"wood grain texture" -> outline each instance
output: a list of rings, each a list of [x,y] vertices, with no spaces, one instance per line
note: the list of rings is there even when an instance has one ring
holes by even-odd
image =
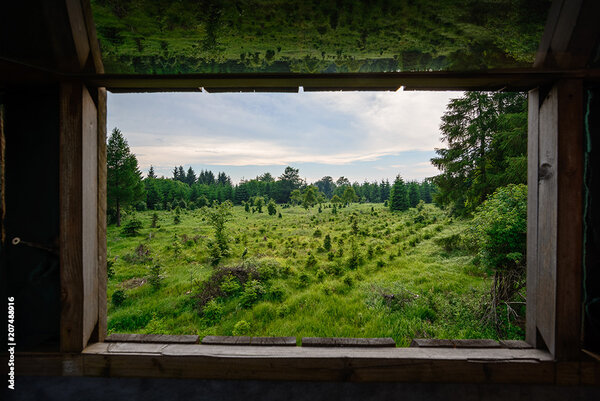
[[[419,72],[356,73],[333,73],[313,74],[287,73],[267,74],[263,73],[227,74],[178,74],[174,75],[164,74],[157,75],[147,74],[85,74],[80,76],[88,85],[106,88],[112,92],[142,92],[199,91],[203,88],[219,92],[270,91],[296,91],[300,85],[305,91],[318,90],[396,90],[403,86],[405,90],[529,90],[538,86],[551,84],[559,79],[585,79],[589,81],[600,81],[600,71],[592,69],[566,70],[509,69],[465,72],[439,71]]]
[[[169,335],[147,334],[127,334],[113,333],[106,338],[105,342],[124,342],[147,343],[160,343],[169,344],[173,343],[188,344],[196,344],[199,340],[199,336],[195,335]]]
[[[60,133],[59,146],[60,152],[59,163],[60,169],[59,186],[60,222],[59,248],[61,295],[60,348],[62,352],[77,352],[82,350],[85,345],[83,341],[83,309],[84,303],[82,257],[82,199],[81,195],[82,175],[82,144],[81,138],[82,122],[82,84],[75,82],[63,82],[60,86]]]
[[[395,341],[391,338],[344,338],[322,337],[302,337],[301,343],[303,347],[396,347]]]
[[[536,305],[536,322],[537,328],[549,351],[553,354],[555,353],[556,297],[556,263],[557,235],[557,182],[558,111],[559,97],[558,88],[554,87],[548,94],[541,105],[539,115],[538,203],[537,244],[538,242]]]
[[[436,348],[502,348],[503,346],[497,341],[489,339],[461,339],[457,340],[445,339],[413,339],[410,346],[413,347]]]
[[[59,146],[60,152],[59,163],[60,169],[59,176],[60,232],[59,236],[61,297],[60,349],[64,352],[77,352],[83,350],[98,322],[98,288],[97,177],[97,116],[96,107],[89,93],[80,81],[61,82],[60,89],[60,133]]]
[[[103,342],[106,336],[107,328],[107,229],[106,211],[107,211],[107,181],[106,151],[107,129],[106,125],[107,111],[107,96],[105,88],[98,88],[97,105],[98,116],[97,131],[97,159],[98,173],[97,186],[98,190],[97,195],[97,220],[98,272],[98,325],[97,336],[94,341]]]
[[[80,184],[82,212],[81,220],[82,228],[82,263],[80,267],[83,271],[83,345],[86,345],[98,322],[98,236],[98,125],[98,119],[96,106],[86,87],[82,85],[80,98],[82,103],[82,125],[80,130],[82,154],[81,158],[82,180]]]
[[[528,189],[527,212],[527,266],[526,289],[527,293],[526,314],[526,341],[533,346],[536,347],[537,334],[536,307],[537,303],[538,237],[538,178],[539,136],[539,113],[540,101],[539,97],[540,93],[539,89],[529,90],[528,99],[528,149],[527,153],[528,166],[527,181]]]
[[[74,44],[77,59],[79,63],[79,70],[83,71],[88,63],[88,59],[90,58],[90,42],[88,36],[85,18],[84,17],[81,0],[64,0],[65,2],[72,36],[72,40]]]
[[[557,179],[557,203],[556,296],[556,330],[555,357],[560,360],[572,360],[578,358],[581,352],[582,297],[583,241],[583,192],[584,158],[583,141],[584,135],[583,82],[578,80],[560,81],[557,86],[559,91],[559,108],[557,148],[558,152]]]
[[[207,345],[249,345],[272,346],[296,346],[296,337],[258,337],[236,336],[205,336],[200,343]]]
[[[51,376],[68,375],[118,377],[160,377],[165,378],[288,380],[379,382],[386,381],[409,382],[504,383],[575,384],[600,385],[600,363],[590,358],[575,362],[557,363],[549,352],[533,349],[498,349],[350,348],[276,347],[184,344],[96,343],[88,347],[80,354],[41,353],[18,353],[17,375],[47,375]]]

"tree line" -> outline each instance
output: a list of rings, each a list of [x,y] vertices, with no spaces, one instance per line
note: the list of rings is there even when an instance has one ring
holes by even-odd
[[[135,155],[131,153],[127,142],[119,129],[115,128],[110,135],[107,148],[108,186],[108,198],[109,216],[119,226],[121,211],[125,206],[140,210],[170,210],[178,207],[184,209],[193,209],[229,201],[237,205],[254,205],[256,201],[267,206],[269,203],[299,205],[311,207],[319,203],[329,202],[347,205],[354,202],[389,203],[392,210],[403,210],[415,206],[420,201],[431,203],[436,191],[436,186],[427,180],[421,182],[411,181],[406,183],[398,176],[392,185],[386,180],[359,183],[350,181],[343,176],[334,181],[331,176],[326,176],[313,183],[309,184],[300,177],[299,169],[287,166],[281,176],[275,178],[268,172],[249,180],[243,180],[236,186],[225,172],[214,173],[209,170],[202,170],[197,174],[190,165],[186,171],[182,166],[174,167],[171,178],[158,177],[151,165],[146,177],[142,178]]]

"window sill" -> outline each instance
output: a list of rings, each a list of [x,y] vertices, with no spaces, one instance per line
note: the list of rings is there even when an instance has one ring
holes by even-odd
[[[128,377],[260,380],[350,381],[357,382],[446,382],[469,383],[513,383],[582,385],[600,385],[600,363],[590,358],[582,357],[582,361],[566,362],[556,362],[548,352],[532,349],[421,348],[341,348],[273,346],[269,347],[253,346],[185,344],[115,343],[96,343],[89,346],[80,354],[64,354],[18,353],[16,359],[17,375]]]

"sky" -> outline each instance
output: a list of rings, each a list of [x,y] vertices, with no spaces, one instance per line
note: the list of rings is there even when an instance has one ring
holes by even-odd
[[[183,93],[108,94],[108,134],[117,126],[124,135],[137,159],[144,177],[152,164],[158,176],[172,177],[173,166],[183,165],[186,171],[190,165],[197,173],[201,170],[225,171],[236,184],[242,179],[251,179],[267,171],[277,178],[288,165],[299,169],[300,176],[310,183],[328,175],[335,179],[343,175],[353,182],[392,180],[399,174],[406,180],[420,180],[438,174],[437,170],[429,161],[435,154],[434,149],[442,146],[439,129],[441,118],[450,99],[460,97],[461,92],[311,92],[289,93]]]

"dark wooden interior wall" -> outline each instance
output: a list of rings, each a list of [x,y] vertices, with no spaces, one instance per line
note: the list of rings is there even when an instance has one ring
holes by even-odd
[[[2,263],[0,280],[2,284],[2,310],[6,311],[7,296],[15,297],[16,317],[16,329],[19,351],[35,348],[44,343],[46,348],[58,347],[58,340],[60,317],[60,288],[59,265],[57,254],[23,244],[13,245],[12,241],[16,236],[25,241],[51,248],[55,246],[59,232],[59,174],[58,161],[59,119],[58,85],[46,88],[23,88],[5,91],[0,99],[4,107],[4,130],[6,149],[5,186],[6,217],[4,222],[5,240],[2,246]],[[6,343],[6,330],[1,330],[1,342]]]
[[[585,169],[584,242],[584,276],[583,291],[584,313],[584,342],[587,349],[600,352],[600,87],[592,87],[586,91],[585,138]]]

